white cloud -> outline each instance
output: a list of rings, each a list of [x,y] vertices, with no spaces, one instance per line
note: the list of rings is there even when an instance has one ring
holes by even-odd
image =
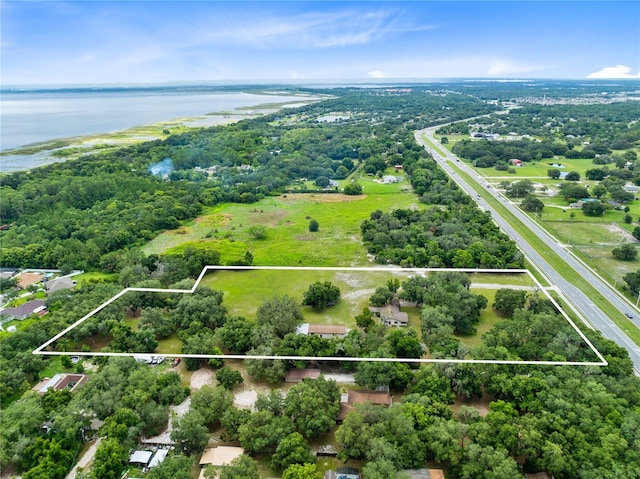
[[[636,79],[640,78],[640,72],[636,74],[633,74],[631,68],[625,65],[617,65],[612,67],[606,67],[596,72],[587,75],[587,78],[594,79]]]
[[[377,70],[370,71],[366,74],[370,77],[375,78],[384,78],[387,76],[382,70],[376,69]]]

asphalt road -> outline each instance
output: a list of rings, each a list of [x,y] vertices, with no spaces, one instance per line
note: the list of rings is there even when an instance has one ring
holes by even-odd
[[[456,166],[472,177],[478,184],[497,199],[526,226],[535,234],[546,242],[550,250],[556,253],[572,268],[591,284],[618,310],[620,315],[628,313],[633,315],[633,322],[640,328],[640,316],[633,306],[616,291],[589,268],[569,253],[566,246],[560,243],[539,226],[516,206],[512,204],[502,195],[493,189],[471,168],[443,147],[439,148],[445,153],[444,157],[424,142],[422,138],[423,133],[435,146],[440,144],[432,138],[434,133],[440,126],[417,131],[415,137],[419,144],[426,148],[449,176],[484,209],[491,212],[492,217],[502,230],[514,240],[530,262],[536,266],[571,304],[587,321],[592,327],[600,331],[603,335],[627,350],[634,365],[636,374],[640,376],[640,348],[597,306],[583,292],[561,276],[544,258],[545,252],[541,255],[523,238],[514,229],[490,204],[477,194],[476,190],[453,170],[447,162],[455,162]]]

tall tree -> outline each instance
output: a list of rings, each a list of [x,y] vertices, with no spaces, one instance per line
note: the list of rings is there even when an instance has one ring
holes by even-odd
[[[275,296],[268,300],[258,307],[257,314],[257,322],[258,326],[267,326],[271,327],[276,335],[281,338],[287,334],[294,332],[297,326],[302,322],[303,318],[302,311],[297,302],[287,295],[282,296]]]

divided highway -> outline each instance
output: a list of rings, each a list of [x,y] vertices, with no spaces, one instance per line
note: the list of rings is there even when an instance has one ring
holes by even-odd
[[[593,327],[601,332],[603,336],[615,342],[628,351],[637,375],[640,375],[640,349],[618,326],[614,324],[604,312],[590,300],[588,296],[568,281],[549,264],[542,255],[537,252],[490,204],[477,194],[475,189],[455,172],[448,162],[455,162],[457,168],[469,175],[475,182],[501,202],[513,215],[542,240],[572,268],[599,291],[621,314],[630,313],[634,314],[633,322],[640,327],[640,320],[627,301],[623,298],[607,283],[567,251],[566,247],[560,243],[534,222],[516,206],[507,201],[505,197],[494,190],[470,167],[444,148],[440,148],[444,156],[424,141],[423,135],[435,145],[439,145],[432,136],[440,126],[417,131],[415,135],[417,142],[427,150],[449,176],[484,209],[490,211],[495,222],[514,240],[530,262],[536,266],[557,288],[564,297]]]

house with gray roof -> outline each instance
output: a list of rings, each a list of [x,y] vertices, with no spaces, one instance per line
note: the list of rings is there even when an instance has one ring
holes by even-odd
[[[58,291],[71,289],[75,287],[76,283],[75,281],[68,277],[62,277],[44,282],[45,289],[48,294]]]

